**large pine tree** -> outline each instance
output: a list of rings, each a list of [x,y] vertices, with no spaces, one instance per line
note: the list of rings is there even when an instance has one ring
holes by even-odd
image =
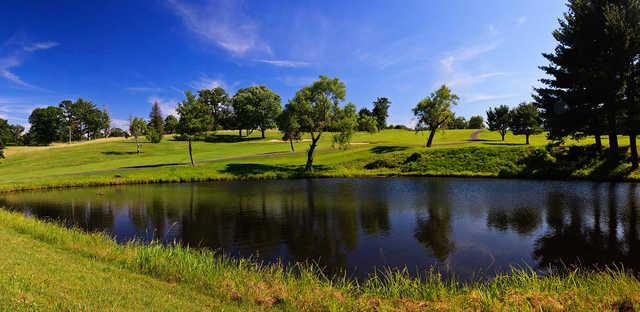
[[[149,116],[150,120],[149,121],[149,127],[151,131],[155,133],[156,137],[157,136],[160,140],[165,132],[164,131],[164,122],[163,117],[158,103],[157,101],[152,104],[152,109]]]
[[[558,44],[553,53],[546,53],[542,55],[549,61],[549,65],[540,67],[550,77],[541,80],[545,87],[537,88],[534,97],[545,121],[545,125],[551,139],[561,139],[568,136],[580,137],[586,135],[595,135],[597,145],[601,146],[600,135],[606,132],[609,136],[611,154],[617,154],[618,146],[617,142],[618,126],[617,117],[620,110],[620,104],[616,95],[621,86],[619,80],[615,79],[617,70],[612,65],[611,39],[606,32],[606,21],[605,12],[607,5],[606,0],[571,0],[568,4],[569,11],[559,21],[560,27],[552,33]]]

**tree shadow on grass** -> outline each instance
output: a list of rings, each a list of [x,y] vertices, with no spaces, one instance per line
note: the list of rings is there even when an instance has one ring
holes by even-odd
[[[402,146],[377,146],[372,148],[371,147],[370,151],[375,154],[383,154],[392,152],[403,151],[409,148]]]
[[[247,163],[242,163],[238,164],[227,164],[225,168],[219,172],[226,173],[241,177],[257,175],[273,174],[277,176],[298,177],[303,177],[307,175],[304,171],[302,166],[269,165],[265,164]],[[314,172],[323,171],[329,168],[326,166],[319,165],[314,167]]]
[[[138,153],[134,151],[129,151],[125,152],[121,151],[103,151],[102,154],[111,156],[122,155],[133,155]]]
[[[174,166],[190,164],[185,162],[183,163],[170,163],[154,164],[146,165],[128,166],[118,168],[120,169],[134,169],[151,168],[166,167],[170,166]]]
[[[232,135],[214,134],[216,135],[211,135],[206,137],[204,140],[205,142],[214,143],[234,143],[259,140],[262,138],[258,137],[241,137],[236,135]]]

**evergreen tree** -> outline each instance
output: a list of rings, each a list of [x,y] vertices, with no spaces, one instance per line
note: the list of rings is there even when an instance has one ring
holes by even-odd
[[[149,121],[147,138],[153,143],[159,143],[161,140],[164,133],[164,123],[161,111],[157,101],[152,104],[152,109],[149,116],[150,120]]]

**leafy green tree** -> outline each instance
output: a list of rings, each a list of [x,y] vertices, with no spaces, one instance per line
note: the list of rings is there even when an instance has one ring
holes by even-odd
[[[229,118],[232,116],[231,99],[223,87],[216,87],[212,89],[204,89],[199,91],[198,94],[199,99],[210,109],[212,117],[212,129],[214,130],[223,128],[229,122]]]
[[[459,97],[453,93],[451,91],[446,85],[442,85],[439,89],[432,93],[427,97],[422,100],[413,108],[413,112],[417,119],[416,130],[427,130],[431,132],[425,145],[427,147],[431,147],[436,131],[450,120],[454,116],[451,110],[451,106],[456,105]]]
[[[378,121],[375,116],[368,108],[363,108],[358,111],[358,123],[357,127],[359,131],[367,131],[373,133],[378,131]]]
[[[332,138],[333,145],[337,146],[341,149],[347,149],[352,138],[358,126],[358,116],[356,113],[356,106],[352,103],[348,103],[343,107],[345,108],[335,107],[335,110],[332,128],[338,132]],[[373,132],[377,131],[375,120],[372,116],[367,116],[364,118],[370,118],[372,122]]]
[[[532,135],[538,134],[542,132],[541,121],[539,112],[536,106],[532,103],[525,103],[523,102],[516,107],[511,113],[511,119],[510,128],[515,135],[525,135],[526,139],[526,144],[529,145],[529,137]]]
[[[65,126],[67,129],[67,139],[70,144],[73,138],[73,134],[78,127],[77,116],[75,116],[74,107],[74,103],[70,100],[64,100],[58,105],[61,110],[65,121]]]
[[[387,125],[386,123],[388,116],[388,111],[391,103],[388,98],[384,97],[378,97],[373,103],[374,106],[372,112],[376,120],[377,124],[377,129],[380,130],[385,129]]]
[[[462,116],[458,117],[453,116],[455,117],[450,120],[450,122],[447,128],[456,129],[464,129],[468,128],[468,124],[467,120],[463,117]]]
[[[251,87],[240,89],[234,96],[232,101],[234,111],[240,123],[240,129],[244,128],[248,130],[260,129],[262,138],[265,138],[265,133],[267,129],[272,128],[276,126],[276,119],[279,115],[282,109],[280,96],[275,93],[265,86],[251,86]]]
[[[295,149],[293,141],[300,141],[302,138],[302,133],[300,124],[297,119],[296,115],[292,111],[287,109],[287,105],[280,115],[277,120],[278,128],[283,134],[283,140],[289,141],[291,149],[294,153]]]
[[[112,128],[109,133],[109,137],[128,137],[129,134],[127,132],[120,128]]]
[[[9,142],[11,140],[12,136],[11,130],[11,126],[7,120],[0,118],[0,139],[2,139],[5,143],[5,144]]]
[[[45,108],[37,108],[33,110],[29,118],[31,138],[37,144],[47,145],[59,139],[64,131],[65,125],[63,111],[61,108],[54,106],[50,106]]]
[[[147,136],[152,143],[159,143],[162,139],[162,137],[165,132],[164,127],[164,123],[161,110],[159,105],[157,101],[153,103],[151,112],[150,113],[149,118],[148,132]]]
[[[469,119],[468,126],[469,129],[480,129],[484,128],[484,120],[482,116],[476,115],[477,116],[473,116]]]
[[[309,133],[311,139],[311,143],[307,152],[307,162],[305,166],[306,171],[313,171],[313,160],[314,152],[323,133],[329,129],[333,124],[340,110],[338,109],[340,104],[345,98],[346,90],[345,84],[337,78],[331,78],[322,75],[313,83],[297,91],[293,99],[291,99],[284,109],[295,117],[300,126],[300,131]]]
[[[134,118],[130,118],[129,132],[134,138],[136,145],[137,150],[137,154],[141,154],[141,144],[139,141],[139,137],[140,137],[145,134],[147,129],[147,125],[145,121],[141,118],[136,117]]]
[[[175,116],[171,115],[167,115],[165,119],[164,120],[164,128],[165,132],[169,134],[173,134],[177,132],[176,131],[178,124],[178,120]]]
[[[357,123],[357,129],[360,131],[365,131],[370,133],[374,133],[378,132],[378,122],[374,116],[370,115],[360,115],[362,116],[358,116]]]
[[[491,131],[498,131],[501,136],[501,140],[504,141],[507,132],[511,123],[511,112],[508,106],[505,105],[501,105],[495,108],[490,108],[487,112],[487,119],[488,129]]]
[[[177,112],[180,116],[177,128],[177,133],[178,133],[187,139],[189,155],[192,166],[195,166],[192,150],[192,142],[195,137],[204,133],[211,127],[211,114],[209,108],[204,102],[199,100],[196,96],[189,91],[185,92],[186,99],[177,106]]]
[[[4,151],[4,149],[5,147],[3,142],[0,138],[0,159],[4,159],[5,158]]]

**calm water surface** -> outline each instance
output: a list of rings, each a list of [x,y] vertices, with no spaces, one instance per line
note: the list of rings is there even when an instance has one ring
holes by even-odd
[[[555,269],[570,265],[586,266],[620,264],[637,271],[640,267],[640,249],[638,201],[640,190],[635,184],[443,178],[386,178],[382,179],[324,179],[120,186],[0,195],[0,205],[44,219],[53,219],[91,231],[107,232],[120,242],[136,239],[147,241],[178,242],[197,247],[208,247],[236,257],[254,256],[265,262],[281,261],[288,264],[298,261],[315,261],[330,273],[346,271],[351,276],[360,278],[380,267],[407,267],[413,275],[434,266],[445,274],[454,274],[463,279],[482,277],[509,270],[510,266],[528,266],[541,270]]]

